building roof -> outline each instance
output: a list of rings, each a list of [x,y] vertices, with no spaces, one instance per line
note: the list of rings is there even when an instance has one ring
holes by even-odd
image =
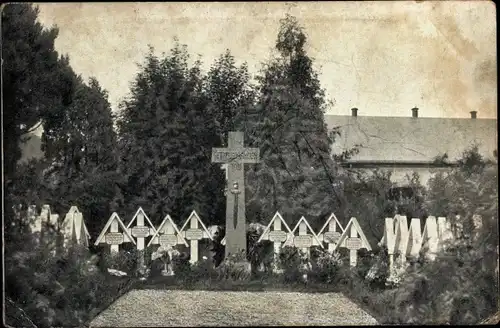
[[[486,158],[493,158],[493,153],[497,148],[497,119],[481,119],[407,117],[352,116],[330,115],[325,115],[325,121],[329,130],[339,126],[341,134],[335,141],[332,150],[335,155],[351,148],[360,143],[359,153],[351,158],[348,162],[357,163],[405,163],[412,164],[433,162],[436,157],[447,154],[449,162],[453,162],[462,157],[463,152],[475,144],[477,144],[479,152]]]

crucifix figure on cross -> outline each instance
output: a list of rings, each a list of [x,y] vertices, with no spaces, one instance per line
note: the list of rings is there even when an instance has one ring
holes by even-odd
[[[228,139],[228,148],[212,148],[212,163],[224,163],[226,171],[226,184],[232,183],[232,187],[229,191],[235,196],[226,195],[226,242],[225,253],[226,257],[230,254],[236,254],[242,252],[246,253],[246,248],[247,244],[246,239],[245,194],[244,173],[244,164],[254,164],[259,162],[259,148],[244,148],[244,137],[242,132],[229,132]]]

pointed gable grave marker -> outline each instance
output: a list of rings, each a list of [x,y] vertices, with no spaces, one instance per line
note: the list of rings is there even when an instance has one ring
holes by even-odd
[[[189,245],[185,239],[175,223],[168,214],[166,216],[152,237],[147,246],[154,245],[169,246],[173,247],[179,244],[184,244],[187,248]]]
[[[246,255],[247,240],[246,231],[245,193],[244,172],[244,164],[254,164],[259,162],[259,148],[244,148],[244,136],[242,132],[236,132],[232,131],[228,133],[228,148],[212,148],[212,163],[221,163],[228,164],[225,166],[227,183],[231,186],[236,186],[226,193],[226,241],[225,254],[226,258],[230,254],[238,254],[243,251]]]
[[[404,263],[406,260],[406,252],[408,244],[408,231],[407,216],[399,216],[397,222],[396,226],[395,247],[395,252],[399,253],[398,259]]]
[[[408,239],[406,252],[406,256],[412,259],[418,259],[422,244],[421,223],[420,219],[416,218],[411,219],[410,227],[408,233]]]
[[[321,242],[318,237],[314,232],[307,221],[303,215],[293,229],[291,233],[293,237],[293,245],[298,248],[305,253],[310,257],[310,246],[319,246],[322,248],[324,248]],[[299,234],[297,237],[295,233],[298,229]]]
[[[424,249],[426,258],[432,261],[436,258],[437,253],[439,244],[439,238],[437,224],[435,216],[429,216],[426,221],[422,235],[422,248]]]
[[[131,220],[127,225],[127,230],[132,236],[136,238],[136,247],[138,251],[137,255],[138,259],[137,265],[139,270],[143,267],[145,263],[144,254],[145,242],[145,238],[156,233],[156,230],[148,217],[145,213],[141,206],[139,208]],[[149,225],[149,226],[145,225],[145,219]],[[136,225],[130,228],[135,221]]]
[[[344,229],[338,220],[334,213],[332,213],[323,226],[317,235],[319,240],[326,243],[328,246],[328,252],[333,253],[335,246],[340,238],[340,237],[344,231]]]
[[[261,242],[263,240],[268,240],[274,243],[274,269],[277,273],[280,271],[277,266],[282,243],[286,243],[292,240],[292,233],[289,227],[280,214],[277,212],[266,227],[260,238],[259,238],[257,242]],[[282,231],[282,223],[286,229],[285,231]]]
[[[83,215],[76,206],[71,206],[62,224],[62,229],[64,237],[63,243],[63,247],[68,247],[70,243],[73,243],[87,247],[89,246],[90,235],[83,219]]]
[[[350,250],[350,266],[356,266],[357,262],[357,251],[360,249],[365,248],[369,251],[372,249],[356,218],[352,217],[346,226],[344,231],[339,240],[336,248],[340,247],[344,247]]]
[[[119,247],[122,243],[126,243],[131,242],[136,245],[134,238],[130,234],[127,228],[119,217],[115,211],[109,219],[99,235],[94,245],[96,246],[104,243],[110,245],[111,254],[118,253],[119,251]],[[121,228],[122,232],[118,232]]]
[[[194,263],[198,262],[199,254],[199,250],[198,241],[202,239],[207,239],[214,240],[204,224],[199,217],[195,210],[193,210],[188,218],[185,222],[180,230],[184,238],[190,241],[190,263],[194,264]],[[198,228],[201,224],[202,229]],[[187,227],[189,223],[189,228]]]

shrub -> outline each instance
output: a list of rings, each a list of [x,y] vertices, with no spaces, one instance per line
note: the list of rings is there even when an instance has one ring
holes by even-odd
[[[300,283],[304,282],[304,274],[310,271],[308,265],[309,261],[304,253],[299,249],[293,246],[286,246],[282,247],[279,255],[279,265],[283,272],[282,276],[283,282],[288,283]]]
[[[318,283],[335,284],[339,281],[340,277],[339,276],[340,268],[343,264],[342,260],[339,252],[335,252],[331,255],[327,250],[321,249],[314,249],[311,253],[312,264],[312,268],[309,274],[310,280]]]

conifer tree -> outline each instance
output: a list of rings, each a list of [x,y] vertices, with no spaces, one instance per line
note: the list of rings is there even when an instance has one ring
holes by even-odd
[[[180,45],[177,41],[170,53],[161,59],[154,55],[152,48],[133,84],[129,99],[123,103],[118,124],[120,137],[121,160],[120,171],[124,178],[121,184],[124,205],[129,212],[142,206],[158,223],[169,213],[176,222],[184,221],[193,209],[203,216],[204,222],[210,222],[216,215],[214,208],[216,185],[222,185],[223,175],[219,168],[211,164],[211,149],[219,139],[216,133],[214,117],[207,110],[208,100],[203,91],[203,77],[200,69],[201,63],[198,59],[191,68],[188,64],[189,57],[186,47]]]
[[[289,222],[294,222],[302,215],[314,221],[335,210],[339,206],[334,184],[335,166],[330,155],[330,147],[332,140],[327,130],[323,116],[325,108],[325,97],[316,73],[312,66],[312,59],[308,57],[305,50],[306,36],[295,18],[288,16],[282,21],[275,47],[279,53],[278,57],[271,60],[258,78],[259,84],[259,95],[252,121],[254,125],[247,130],[253,145],[260,147],[261,163],[248,171],[248,175],[251,215],[259,217],[264,221],[268,221],[278,209]]]

